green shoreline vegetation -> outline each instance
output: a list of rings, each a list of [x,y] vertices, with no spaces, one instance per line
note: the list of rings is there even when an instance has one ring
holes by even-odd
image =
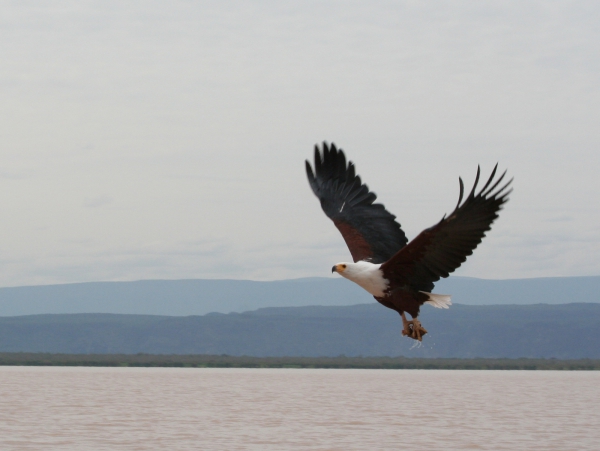
[[[453,358],[362,357],[261,357],[218,355],[165,355],[143,354],[60,354],[20,352],[16,353],[0,353],[0,366],[76,366],[99,367],[172,367],[195,368],[311,368],[334,369],[435,369],[458,370],[546,370],[581,371],[600,370],[600,360],[594,359],[563,360],[555,359],[504,359],[482,358],[465,359]]]

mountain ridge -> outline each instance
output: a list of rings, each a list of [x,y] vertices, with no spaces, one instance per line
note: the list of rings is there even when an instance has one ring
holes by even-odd
[[[35,352],[85,354],[182,354],[243,355],[259,357],[276,356],[399,356],[429,358],[557,358],[561,359],[600,358],[600,303],[473,306],[457,304],[447,311],[425,306],[420,317],[428,333],[421,344],[401,335],[401,319],[397,313],[375,303],[347,306],[270,307],[248,312],[223,314],[215,313],[199,316],[179,316],[96,314],[91,313],[14,316],[0,318],[0,352]]]
[[[0,288],[0,317],[39,314],[103,313],[164,315],[175,316],[203,315],[211,312],[224,313],[249,311],[265,307],[288,307],[312,305],[342,306],[375,302],[371,296],[355,284],[342,278],[303,278],[277,281],[258,281],[226,279],[147,280],[124,282],[85,282],[81,283]],[[438,293],[451,294],[454,303],[469,305],[545,304],[562,304],[572,302],[600,303],[600,276],[494,280],[453,276],[438,282],[434,291]]]

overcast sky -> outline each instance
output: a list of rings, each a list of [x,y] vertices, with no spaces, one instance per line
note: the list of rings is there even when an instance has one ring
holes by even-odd
[[[305,179],[304,160],[312,157],[313,144],[327,140],[344,149],[369,187],[399,220],[410,239],[454,208],[458,195],[458,176],[472,184],[478,163],[487,175],[497,161],[515,178],[513,195],[488,236],[456,275],[498,279],[600,274],[600,3],[593,1],[504,1],[500,2],[342,1],[29,1],[18,0],[0,5],[0,266],[0,286],[112,280],[203,278],[236,278],[266,280],[330,275],[331,264],[351,258],[340,235],[322,212]]]

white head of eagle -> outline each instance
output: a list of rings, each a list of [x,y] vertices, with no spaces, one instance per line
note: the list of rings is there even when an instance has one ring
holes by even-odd
[[[336,272],[342,276],[356,283],[374,296],[379,297],[383,297],[389,286],[389,281],[385,279],[382,271],[380,270],[381,264],[375,264],[365,261],[359,261],[355,263],[343,262],[337,264],[332,267],[332,272]]]

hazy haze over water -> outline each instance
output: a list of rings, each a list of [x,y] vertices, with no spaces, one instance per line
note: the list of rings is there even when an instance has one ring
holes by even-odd
[[[0,372],[0,449],[15,450],[283,450],[388,450],[407,449],[458,450],[473,449],[496,450],[596,450],[600,441],[600,372],[379,370],[92,368],[1,367]]]

